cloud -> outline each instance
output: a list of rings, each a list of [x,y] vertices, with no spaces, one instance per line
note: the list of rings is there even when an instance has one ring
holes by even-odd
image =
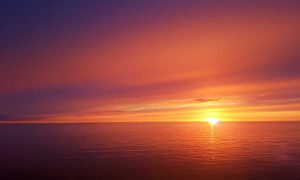
[[[170,81],[154,83],[142,85],[129,85],[127,86],[113,85],[109,83],[101,82],[97,82],[77,84],[40,88],[31,90],[7,93],[0,95],[0,113],[21,115],[62,113],[69,113],[97,107],[104,102],[112,100],[119,102],[129,99],[133,100],[139,98],[146,100],[158,96],[165,95],[171,92],[174,93],[188,88],[188,86],[183,86],[179,84],[186,84],[186,81],[180,80],[173,81]]]
[[[215,98],[211,99],[197,98],[199,99],[194,99],[194,101],[201,103],[212,102],[219,101],[223,99],[224,98]]]
[[[0,120],[11,119],[25,120],[29,118],[35,119],[35,115],[45,115],[79,117],[150,113],[165,114],[171,111],[188,112],[224,106],[223,110],[232,106],[257,106],[295,103],[299,96],[297,92],[300,76],[299,29],[299,12],[296,4],[284,1],[270,4],[268,0],[264,6],[257,6],[258,1],[235,3],[221,2],[221,4],[204,1],[179,2],[143,1],[135,3],[112,3],[100,2],[74,2],[66,6],[62,2],[46,3],[23,3],[12,6],[4,3],[2,8],[5,15],[2,19],[4,26],[1,30],[4,41],[0,42],[5,48],[0,49],[0,79],[1,83],[0,94]],[[82,9],[80,16],[74,10]]]
[[[45,115],[41,116],[27,115],[21,116],[23,115],[12,115],[4,114],[0,114],[0,121],[6,122],[7,120],[7,122],[14,121],[28,121],[28,120],[32,121],[36,121],[45,120],[50,118],[54,116],[47,116]]]

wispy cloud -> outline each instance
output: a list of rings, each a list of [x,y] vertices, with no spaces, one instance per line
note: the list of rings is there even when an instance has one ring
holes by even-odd
[[[51,6],[47,6],[43,3],[18,3],[14,6],[0,6],[6,15],[0,20],[3,25],[0,30],[1,41],[0,58],[0,121],[15,120],[24,121],[35,120],[60,121],[60,119],[82,121],[87,119],[95,121],[128,120],[144,120],[175,119],[188,120],[204,116],[208,112],[218,112],[228,119],[260,119],[257,116],[275,118],[300,119],[297,107],[300,97],[300,57],[299,48],[300,42],[299,3],[286,1],[272,3],[268,2],[263,6],[258,7],[256,2],[227,2],[213,3],[209,1],[164,1],[149,1],[107,3],[93,1],[85,2],[85,6],[77,2],[70,2],[67,8],[59,2],[50,2]],[[79,9],[83,12],[79,15],[73,9]],[[42,12],[41,9],[55,14]],[[269,111],[267,115],[263,114],[265,110]]]

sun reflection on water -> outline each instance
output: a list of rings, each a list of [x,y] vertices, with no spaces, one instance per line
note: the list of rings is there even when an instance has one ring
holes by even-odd
[[[210,127],[210,142],[214,144],[215,142],[215,138],[216,134],[215,133],[215,127],[216,126],[212,125]]]

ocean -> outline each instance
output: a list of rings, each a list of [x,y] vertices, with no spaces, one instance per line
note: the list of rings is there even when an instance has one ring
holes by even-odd
[[[210,180],[237,179],[246,180],[250,179],[257,180],[296,180],[300,180],[300,123],[296,122],[221,122],[214,126],[204,122],[143,122],[139,123],[102,123],[80,124],[0,124],[0,180],[21,179],[58,179],[69,180],[97,179],[102,180],[111,179],[122,180],[147,179],[170,180],[174,179],[191,180],[197,179]]]

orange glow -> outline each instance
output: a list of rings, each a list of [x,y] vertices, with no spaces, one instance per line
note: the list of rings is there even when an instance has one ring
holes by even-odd
[[[108,22],[89,21],[73,28],[81,27],[77,35],[66,32],[67,37],[53,35],[47,47],[42,43],[36,47],[26,47],[28,43],[23,44],[25,49],[18,49],[4,55],[2,62],[8,62],[1,65],[0,111],[0,123],[8,119],[12,121],[74,122],[151,121],[197,121],[217,117],[224,121],[300,121],[300,97],[299,48],[300,16],[299,11],[287,10],[269,6],[260,9],[256,7],[240,8],[233,10],[211,6],[207,10],[186,9],[162,14],[150,21],[143,13],[136,18],[131,18]],[[209,114],[215,111],[219,114]]]

